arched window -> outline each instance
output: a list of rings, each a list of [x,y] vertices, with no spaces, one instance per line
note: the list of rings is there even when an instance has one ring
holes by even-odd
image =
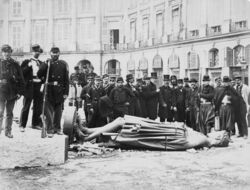
[[[132,59],[130,59],[127,63],[127,67],[128,73],[135,75],[135,61]]]
[[[219,50],[215,48],[214,48],[210,50],[209,53],[209,65],[210,67],[214,67],[219,65]]]
[[[115,59],[113,59],[109,60],[108,62],[106,62],[104,70],[105,74],[109,74],[120,75],[121,71],[120,67],[120,63],[119,61]]]
[[[187,62],[188,64],[188,68],[191,69],[199,69],[199,57],[197,53],[193,51],[191,51],[190,53],[189,51],[187,58],[188,58]]]
[[[139,62],[139,68],[138,68],[142,76],[141,77],[147,76],[148,72],[148,60],[144,57],[142,57]]]

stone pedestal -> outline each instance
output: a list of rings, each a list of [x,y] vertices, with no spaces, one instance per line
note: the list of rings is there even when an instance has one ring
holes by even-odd
[[[68,141],[68,137],[61,135],[56,135],[52,138],[41,138],[41,131],[29,128],[23,133],[17,129],[13,129],[13,133],[14,137],[13,139],[8,138],[4,136],[4,130],[0,136],[0,169],[6,169],[18,167],[34,167],[39,166],[43,167],[49,165],[57,165],[65,163],[67,156]]]

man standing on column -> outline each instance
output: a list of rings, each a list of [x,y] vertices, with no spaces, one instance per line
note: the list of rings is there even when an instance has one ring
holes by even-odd
[[[48,136],[48,137],[52,138],[54,133],[55,133],[59,135],[62,135],[61,128],[61,123],[60,125],[62,114],[62,110],[64,101],[67,97],[69,92],[69,76],[68,65],[65,61],[61,60],[59,60],[60,52],[59,48],[57,47],[52,47],[50,51],[51,57],[46,63],[42,64],[38,72],[38,76],[39,78],[43,78],[45,80],[47,72],[48,66],[49,63],[50,65],[48,81],[47,96],[45,109],[48,126],[47,130]]]
[[[2,130],[3,117],[5,109],[6,109],[5,131],[5,135],[9,138],[13,138],[12,132],[13,112],[15,102],[19,95],[23,94],[24,86],[24,80],[22,72],[18,62],[11,58],[12,48],[8,45],[3,45],[1,49],[2,54],[2,58],[0,60],[0,135]]]
[[[27,122],[30,108],[32,100],[33,100],[33,109],[32,124],[32,128],[37,129],[41,129],[41,125],[42,125],[40,116],[42,111],[42,97],[41,88],[42,80],[38,78],[37,73],[42,63],[43,63],[39,58],[40,55],[43,51],[38,44],[36,44],[32,46],[32,50],[33,56],[31,59],[27,59],[22,62],[21,67],[25,81],[25,90],[23,102],[23,107],[21,111],[20,120],[20,132],[24,132]]]

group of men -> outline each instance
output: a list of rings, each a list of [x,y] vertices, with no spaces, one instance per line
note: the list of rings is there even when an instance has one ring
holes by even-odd
[[[220,126],[220,130],[226,130],[230,135],[235,133],[235,124],[237,124],[239,132],[239,136],[247,138],[249,121],[247,123],[247,114],[250,101],[249,92],[249,88],[243,84],[240,76],[235,77],[233,81],[227,76],[215,79],[216,87],[213,86],[208,75],[203,76],[202,84],[193,78],[189,80],[186,76],[184,79],[179,79],[175,76],[163,75],[163,84],[158,90],[156,85],[157,73],[153,72],[150,77],[139,78],[135,80],[134,76],[131,74],[126,75],[126,80],[119,76],[111,76],[106,74],[99,76],[95,73],[92,65],[88,64],[83,64],[75,67],[75,72],[69,76],[68,64],[64,61],[59,59],[60,51],[58,47],[51,48],[50,53],[51,58],[44,62],[40,61],[39,57],[43,50],[38,44],[32,46],[33,57],[25,60],[20,65],[15,60],[11,58],[12,48],[8,45],[3,45],[1,49],[2,53],[2,59],[0,59],[0,133],[2,129],[3,115],[6,107],[6,112],[5,135],[10,138],[14,138],[11,132],[11,128],[13,117],[13,109],[17,98],[23,95],[23,106],[20,117],[20,131],[24,132],[26,127],[31,103],[33,100],[33,105],[32,128],[39,129],[43,126],[41,118],[41,112],[46,116],[48,137],[53,137],[53,134],[61,135],[61,120],[64,102],[68,95],[71,87],[78,89],[78,93],[75,105],[79,108],[82,102],[86,119],[86,123],[89,128],[98,127],[102,126],[113,120],[126,114],[147,118],[155,120],[158,116],[161,122],[183,122],[188,126],[207,135],[215,125],[215,117],[219,117]]]

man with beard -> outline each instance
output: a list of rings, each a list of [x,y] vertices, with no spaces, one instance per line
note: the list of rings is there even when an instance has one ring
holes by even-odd
[[[6,110],[5,131],[5,136],[9,138],[13,138],[12,129],[13,115],[13,111],[15,103],[17,99],[21,95],[23,95],[24,89],[24,80],[22,72],[18,62],[11,58],[12,50],[12,48],[7,44],[2,46],[1,50],[2,54],[2,58],[0,60],[0,135],[3,128],[2,127],[4,116],[5,108]]]
[[[98,104],[99,104],[99,99],[104,96],[105,96],[105,91],[103,87],[101,85],[101,77],[99,76],[95,76],[94,83],[94,85],[90,88],[88,93],[90,97],[91,106],[90,107],[89,114],[92,114],[92,116],[89,122],[88,126],[89,128],[98,127],[105,125],[107,121],[106,118],[105,118],[101,116]]]
[[[145,98],[147,114],[148,114],[149,119],[155,120],[157,117],[158,100],[159,98],[159,89],[157,90],[156,86],[155,81],[157,78],[157,73],[152,71],[150,79],[149,77],[145,78],[146,84],[145,90],[143,94]]]
[[[244,137],[244,139],[247,139],[248,137],[248,130],[246,118],[247,114],[248,102],[250,92],[249,87],[242,82],[242,77],[240,76],[236,76],[235,79],[236,84],[234,88],[235,88],[240,97],[237,108],[238,108],[236,111],[236,120],[238,127],[239,132],[239,136],[237,137]]]
[[[126,113],[127,115],[129,110],[128,110],[130,99],[134,97],[134,93],[131,93],[131,91],[124,87],[123,84],[124,81],[122,77],[118,77],[116,82],[117,84],[118,85],[114,88],[112,90],[109,96],[113,104],[113,118],[115,119],[118,117],[123,117]]]
[[[48,71],[48,81],[47,96],[45,104],[45,111],[47,122],[47,128],[48,138],[52,138],[54,133],[55,134],[62,135],[61,126],[62,109],[63,107],[64,101],[67,97],[69,92],[69,76],[68,65],[64,60],[60,60],[59,58],[60,54],[60,49],[57,47],[52,47],[50,51],[51,59],[47,60],[46,63],[43,63],[38,71],[37,76],[45,81],[46,81],[47,73]],[[49,67],[49,72],[48,70]]]
[[[190,80],[191,88],[190,92],[187,98],[187,106],[186,111],[190,111],[190,124],[191,128],[197,131],[199,130],[198,127],[197,122],[197,118],[199,110],[198,99],[199,99],[198,92],[199,90],[197,84],[197,80],[193,78],[193,79]]]
[[[186,107],[186,92],[183,86],[183,81],[182,79],[178,79],[177,82],[177,86],[178,86],[174,91],[173,95],[173,99],[175,99],[175,103],[174,107],[176,107],[176,117],[175,115],[176,121],[181,122],[185,122],[186,116],[185,109],[186,111],[185,105]]]
[[[223,79],[223,86],[220,87],[215,93],[214,98],[215,112],[216,116],[219,116],[220,120],[220,130],[225,130],[229,133],[229,137],[231,132],[234,128],[235,117],[235,113],[237,109],[238,105],[239,96],[234,88],[231,86],[229,77],[228,76],[224,76]]]
[[[214,88],[208,83],[210,83],[210,79],[208,75],[204,75],[203,78],[203,85],[200,90],[199,94],[200,100],[199,120],[199,124],[200,132],[201,132],[205,135],[211,131],[211,127],[212,129],[214,126],[214,117],[215,117],[214,113],[214,109],[212,103],[214,96]]]
[[[159,108],[158,115],[160,118],[160,122],[165,122],[166,118],[168,122],[172,122],[173,120],[173,116],[171,108],[172,107],[173,91],[171,87],[170,86],[170,80],[169,75],[164,75],[164,85],[160,87],[159,98]]]
[[[32,124],[32,128],[35,129],[41,129],[42,124],[40,116],[42,112],[42,101],[43,97],[41,91],[42,80],[38,78],[37,73],[39,69],[43,62],[39,59],[40,54],[44,52],[43,51],[40,46],[40,45],[36,44],[32,46],[32,52],[33,56],[31,59],[27,59],[22,62],[21,67],[22,69],[25,82],[25,89],[23,101],[23,106],[21,112],[20,119],[20,123],[19,127],[21,132],[24,132],[26,127],[27,122],[30,108],[32,102],[33,100],[33,107]]]

